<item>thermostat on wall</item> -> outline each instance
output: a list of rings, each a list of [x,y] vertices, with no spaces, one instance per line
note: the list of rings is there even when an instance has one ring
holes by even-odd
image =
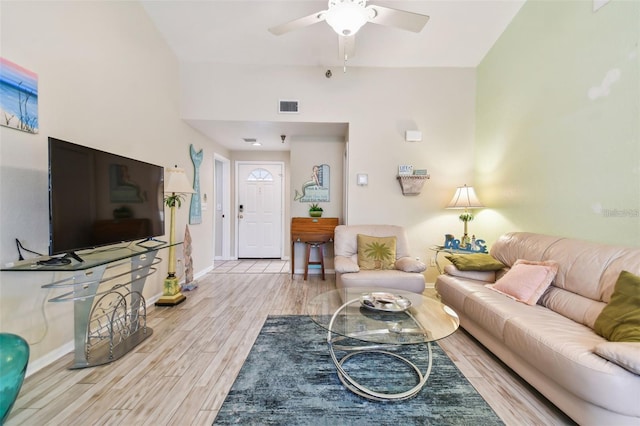
[[[422,141],[422,132],[417,130],[407,130],[405,133],[405,140],[408,142],[418,142]]]

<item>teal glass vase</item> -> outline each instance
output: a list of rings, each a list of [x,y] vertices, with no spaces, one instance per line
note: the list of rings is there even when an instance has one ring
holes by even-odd
[[[13,334],[5,333],[0,333],[0,425],[4,424],[15,401],[22,386],[27,368],[30,352],[28,343],[21,337]]]

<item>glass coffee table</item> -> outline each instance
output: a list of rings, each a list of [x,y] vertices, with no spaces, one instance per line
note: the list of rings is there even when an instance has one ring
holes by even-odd
[[[459,326],[459,316],[449,307],[432,298],[419,294],[393,289],[346,288],[323,293],[311,300],[307,306],[308,313],[314,322],[327,330],[327,341],[330,354],[337,371],[338,377],[346,388],[359,395],[372,400],[401,400],[413,397],[424,387],[431,371],[432,363],[431,342],[444,338],[455,332]],[[347,361],[355,362],[373,354],[382,358],[390,357],[389,361],[399,361],[414,372],[416,385],[411,384],[408,389],[388,391],[381,389],[374,390],[349,373],[344,366]],[[428,358],[421,369],[415,359],[411,359],[401,350],[408,345],[426,345]],[[381,371],[381,374],[393,374],[393,371]]]

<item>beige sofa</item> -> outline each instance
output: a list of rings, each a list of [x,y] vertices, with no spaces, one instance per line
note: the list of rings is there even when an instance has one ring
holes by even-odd
[[[445,274],[439,276],[435,285],[443,301],[459,314],[462,327],[576,422],[585,425],[605,425],[640,424],[640,376],[596,354],[610,351],[609,359],[626,359],[627,365],[640,365],[637,343],[618,343],[608,342],[593,331],[595,320],[610,298],[620,271],[625,270],[640,276],[640,249],[606,245],[570,239],[530,233],[511,233],[503,236],[491,247],[490,255],[509,267],[518,259],[537,261],[550,260],[558,262],[559,269],[554,281],[534,306],[511,299],[484,286],[488,282],[492,282],[503,273],[462,271],[451,265],[445,266]]]
[[[336,274],[336,285],[338,289],[355,287],[372,288],[384,288],[399,289],[421,294],[425,288],[425,279],[422,273],[427,267],[424,263],[410,256],[407,235],[403,227],[392,225],[340,225],[335,228],[334,245],[334,267]],[[396,236],[396,253],[395,270],[361,270],[358,265],[358,256],[357,237],[358,233],[374,237],[383,237]]]

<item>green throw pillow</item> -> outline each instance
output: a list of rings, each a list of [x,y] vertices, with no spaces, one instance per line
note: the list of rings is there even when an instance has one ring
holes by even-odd
[[[604,308],[596,320],[594,326],[595,332],[610,341],[619,342],[640,342],[640,276],[637,276],[627,271],[622,271],[618,278],[610,301]]]
[[[458,270],[465,271],[494,271],[499,270],[505,267],[505,265],[495,259],[491,255],[484,253],[476,253],[472,254],[455,254],[447,255],[446,258],[453,263]]]
[[[359,234],[357,236],[358,266],[363,270],[395,269],[396,253],[396,236],[384,237],[376,237]]]

